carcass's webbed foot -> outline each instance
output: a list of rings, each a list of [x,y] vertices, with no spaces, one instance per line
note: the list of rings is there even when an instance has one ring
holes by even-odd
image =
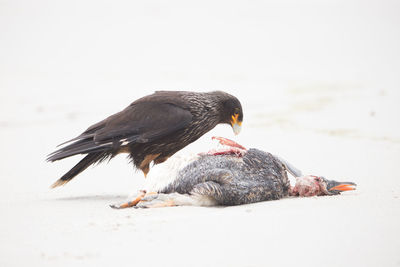
[[[141,190],[135,198],[131,201],[126,202],[121,204],[114,204],[110,205],[111,208],[118,209],[122,209],[131,207],[135,207],[142,199],[153,196],[158,194],[154,192],[145,193],[147,192],[145,190]]]
[[[138,203],[137,203],[136,207],[141,208],[152,208],[167,207],[176,206],[174,199],[171,195],[172,194],[154,194],[146,196]]]

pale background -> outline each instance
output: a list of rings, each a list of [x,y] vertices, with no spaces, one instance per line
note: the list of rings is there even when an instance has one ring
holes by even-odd
[[[22,1],[2,0],[0,4],[0,145],[1,149],[0,200],[0,266],[136,266],[140,264],[158,266],[400,266],[400,119],[400,1],[175,1]],[[77,157],[54,163],[45,163],[45,158],[58,144],[79,134],[90,125],[123,108],[137,98],[161,89],[206,91],[223,90],[234,94],[241,100],[244,110],[243,132],[235,138],[229,126],[219,126],[187,149],[194,151],[208,150],[210,135],[222,135],[248,146],[279,154],[307,173],[322,175],[332,179],[355,181],[359,190],[334,197],[287,199],[237,207],[219,208],[182,207],[147,210],[113,210],[107,205],[122,201],[141,186],[144,180],[140,172],[135,172],[123,156],[84,172],[64,188],[51,190],[47,187],[78,161]]]

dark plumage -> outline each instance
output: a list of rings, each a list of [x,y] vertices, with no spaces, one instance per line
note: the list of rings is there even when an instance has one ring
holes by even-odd
[[[208,196],[215,200],[217,205],[237,205],[262,201],[279,199],[289,195],[290,185],[285,166],[281,161],[269,153],[256,149],[249,149],[241,158],[234,155],[204,155],[184,168],[179,172],[176,180],[158,192],[163,193],[173,193]]]
[[[88,154],[68,172],[53,184],[52,188],[65,184],[89,166],[95,163],[101,162],[106,159],[110,159],[120,153],[128,153],[135,167],[143,171],[145,175],[149,172],[149,163],[159,164],[163,162],[176,152],[193,142],[220,123],[231,124],[235,134],[239,133],[243,115],[241,104],[237,98],[224,92],[219,91],[206,93],[202,93],[179,91],[158,91],[153,94],[146,96],[135,101],[123,110],[91,126],[79,136],[63,144],[67,145],[49,155],[48,161],[54,161],[79,154]]]

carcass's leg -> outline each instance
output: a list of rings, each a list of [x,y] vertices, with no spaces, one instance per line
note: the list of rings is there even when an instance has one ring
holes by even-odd
[[[122,209],[136,206],[145,196],[149,196],[152,195],[157,194],[156,192],[152,192],[146,193],[146,191],[144,190],[140,190],[136,197],[131,201],[126,202],[121,204],[114,204],[110,205],[111,208],[118,209]]]
[[[157,208],[161,207],[182,206],[210,206],[215,204],[215,202],[207,196],[193,195],[174,193],[166,194],[161,193],[153,195],[144,197],[135,207],[142,208]]]

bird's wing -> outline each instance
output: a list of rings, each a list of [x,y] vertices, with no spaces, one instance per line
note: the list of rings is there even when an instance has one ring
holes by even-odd
[[[70,143],[47,156],[49,161],[54,161],[75,155],[102,151],[111,149],[116,151],[121,146],[127,145],[131,143],[145,143],[153,141],[168,135],[187,126],[191,121],[193,116],[190,112],[172,103],[146,102],[141,102],[132,104],[124,110],[109,117],[91,126],[79,136],[65,143]]]
[[[281,157],[276,155],[272,155],[276,158],[284,165],[290,174],[291,174],[295,177],[301,177],[302,175],[302,171],[298,169],[293,165],[289,162]]]
[[[176,105],[171,103],[145,103],[139,103],[130,106],[121,112],[114,115],[105,120],[106,124],[94,133],[94,141],[97,143],[101,143],[111,141],[118,141],[128,143],[132,142],[145,143],[153,141],[185,127],[191,122],[192,118],[190,111],[183,109]]]

